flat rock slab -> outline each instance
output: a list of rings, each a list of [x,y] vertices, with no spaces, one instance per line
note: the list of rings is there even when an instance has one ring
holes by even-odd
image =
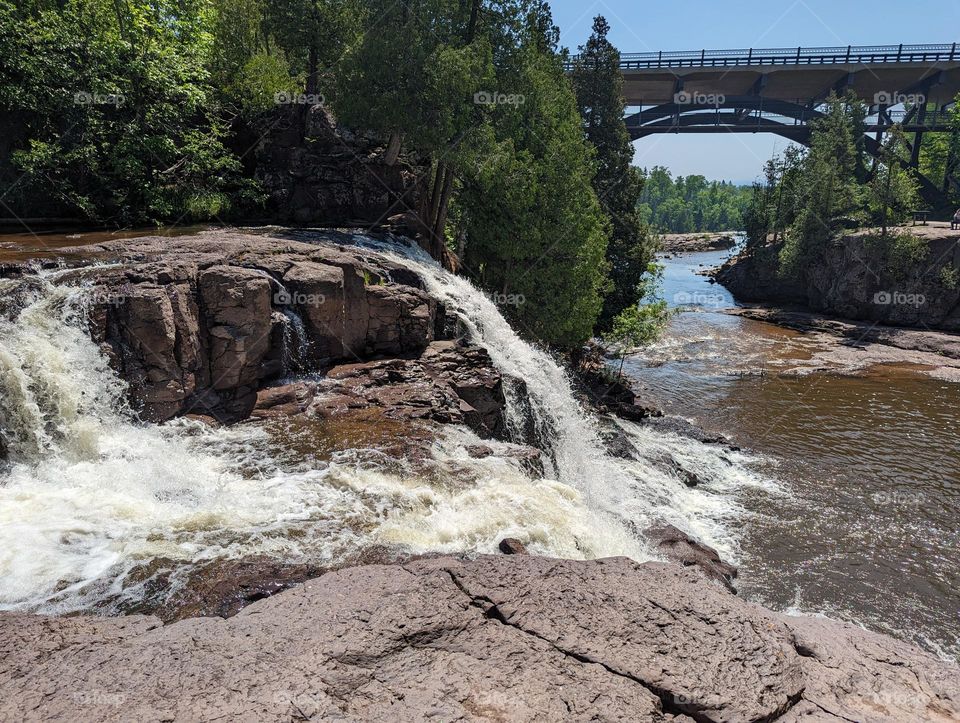
[[[520,555],[465,560],[446,556],[399,565],[375,565],[339,570],[252,605],[230,619],[196,618],[164,626],[155,618],[51,618],[11,613],[0,615],[0,720],[375,720],[499,720],[759,721],[764,720],[948,721],[960,719],[960,670],[902,642],[832,621],[778,615],[742,600],[676,566],[617,558],[584,562]]]

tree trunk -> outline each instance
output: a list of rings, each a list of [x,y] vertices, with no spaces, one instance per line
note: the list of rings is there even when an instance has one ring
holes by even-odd
[[[443,189],[441,195],[439,208],[437,213],[436,224],[434,230],[435,252],[433,255],[435,259],[442,261],[442,253],[445,243],[445,229],[448,206],[452,190],[453,178],[453,172],[446,167],[444,176]]]
[[[430,203],[427,216],[425,220],[427,227],[432,230],[435,226],[440,203],[445,168],[445,164],[441,161],[438,161],[436,171],[433,180]]]
[[[402,135],[397,131],[393,131],[390,136],[387,148],[384,157],[384,163],[388,166],[393,166],[397,160],[401,149]]]

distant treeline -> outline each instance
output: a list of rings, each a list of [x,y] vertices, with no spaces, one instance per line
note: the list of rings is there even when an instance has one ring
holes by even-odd
[[[749,205],[753,190],[748,186],[739,186],[723,181],[709,181],[702,175],[679,176],[672,178],[669,170],[661,166],[656,166],[645,172],[646,179],[639,207],[640,216],[649,227],[663,233],[687,233],[692,232],[737,230],[742,228],[742,215]]]

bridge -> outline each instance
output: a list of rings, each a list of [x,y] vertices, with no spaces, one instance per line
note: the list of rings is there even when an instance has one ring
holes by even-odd
[[[831,93],[853,93],[867,104],[867,151],[877,154],[885,131],[899,123],[911,138],[909,166],[918,167],[924,133],[950,130],[951,109],[960,90],[960,50],[955,43],[932,45],[810,47],[655,52],[621,55],[620,66],[624,79],[624,93],[628,108],[627,127],[633,140],[661,133],[774,133],[805,145],[809,143],[811,122],[823,116],[823,104]],[[938,191],[926,181],[925,195],[931,197]],[[960,182],[947,176],[960,190]],[[952,159],[955,169],[960,159]]]

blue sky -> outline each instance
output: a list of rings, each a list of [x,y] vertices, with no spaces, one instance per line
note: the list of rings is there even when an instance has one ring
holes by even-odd
[[[898,44],[960,42],[960,0],[872,0],[667,0],[663,2],[642,2],[638,0],[550,0],[556,24],[561,28],[561,43],[574,50],[589,36],[594,15],[604,15],[612,26],[610,39],[623,52],[727,48]],[[635,163],[641,166],[665,165],[677,174],[701,173],[709,178],[748,182],[758,175],[763,162],[788,142],[771,134],[720,134],[716,135],[659,135],[635,142]]]

